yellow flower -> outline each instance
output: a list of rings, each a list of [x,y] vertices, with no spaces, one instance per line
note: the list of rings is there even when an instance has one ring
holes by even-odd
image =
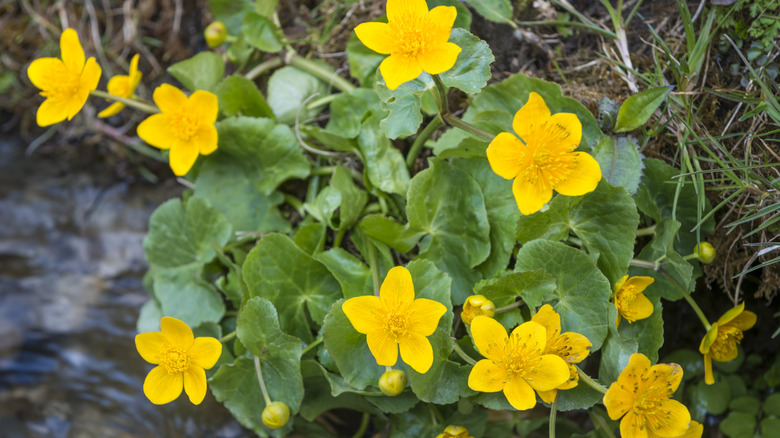
[[[679,437],[689,430],[690,414],[686,406],[671,398],[683,378],[683,369],[677,364],[659,364],[652,366],[649,359],[641,353],[635,353],[630,357],[628,366],[622,371],[617,380],[610,387],[602,400],[612,421],[623,417],[620,423],[620,431],[623,438]]]
[[[194,338],[192,331],[184,322],[172,317],[162,317],[161,322],[161,332],[151,332],[138,334],[135,338],[137,350],[144,360],[157,366],[151,370],[144,381],[143,392],[153,404],[164,404],[175,400],[181,393],[183,388],[192,403],[196,405],[200,404],[205,396],[207,387],[205,370],[213,367],[221,355],[222,345],[217,339],[209,337]]]
[[[439,434],[436,438],[473,438],[472,436],[468,435],[468,431],[465,427],[454,425],[448,425],[445,429],[443,433]]]
[[[494,319],[484,316],[476,316],[471,325],[471,334],[477,349],[486,359],[481,360],[472,368],[468,380],[468,385],[472,390],[484,392],[495,392],[502,391],[511,405],[519,410],[532,409],[536,404],[536,397],[534,391],[550,391],[557,388],[569,379],[570,373],[566,362],[559,356],[544,353],[547,337],[545,327],[533,321],[526,322],[515,328],[509,337],[503,326]]]
[[[391,55],[384,59],[379,68],[388,88],[392,91],[405,82],[413,80],[424,71],[430,74],[441,74],[453,67],[462,48],[448,41],[457,13],[454,6],[439,6],[429,11],[425,0],[388,0],[386,5],[388,23],[373,22],[363,23],[355,28],[356,35],[364,45],[377,53]]]
[[[552,115],[541,96],[531,91],[528,101],[515,115],[513,121],[513,129],[520,139],[508,132],[499,133],[492,141],[487,149],[487,158],[494,172],[505,179],[514,179],[513,193],[521,213],[527,215],[537,212],[552,198],[553,190],[564,196],[579,196],[593,191],[602,177],[601,169],[595,159],[584,152],[573,152],[579,144],[582,136],[582,126],[576,115],[571,113],[557,113]]]
[[[392,366],[396,363],[399,350],[403,361],[419,373],[426,373],[434,361],[432,347],[426,337],[433,334],[441,317],[446,311],[446,307],[439,302],[422,298],[414,299],[415,292],[410,272],[405,267],[394,267],[388,273],[380,288],[380,296],[363,296],[351,298],[343,303],[342,309],[357,332],[367,335],[368,347],[380,366]]]
[[[465,300],[461,314],[461,319],[465,324],[469,325],[474,317],[482,315],[492,317],[495,315],[495,304],[482,295],[471,295]]]
[[[107,87],[107,91],[112,95],[128,99],[132,98],[139,83],[142,77],[142,73],[138,71],[139,54],[135,54],[131,61],[128,75],[116,75],[109,80]],[[120,102],[115,102],[98,114],[99,118],[109,117],[118,114],[126,105]]]
[[[621,316],[631,323],[637,320],[645,319],[652,315],[654,308],[653,304],[649,300],[642,292],[655,281],[652,277],[642,276],[637,276],[629,278],[628,274],[619,280],[613,287],[613,302],[618,312],[615,325],[619,327]]]
[[[703,434],[703,425],[693,420],[691,420],[688,430],[682,435],[675,438],[701,438]]]
[[[738,354],[737,346],[743,338],[743,331],[750,329],[755,325],[757,318],[756,314],[750,311],[744,311],[744,302],[724,313],[711,327],[701,342],[699,349],[700,353],[704,355],[705,377],[705,383],[714,384],[714,377],[712,371],[712,360],[727,362],[736,358]]]
[[[36,87],[42,90],[40,94],[46,98],[37,111],[37,124],[42,127],[51,125],[62,121],[66,119],[71,120],[80,110],[86,102],[90,92],[96,89],[102,72],[94,57],[85,60],[85,55],[75,30],[69,28],[64,30],[60,39],[60,44],[62,60],[50,57],[35,59],[28,68],[27,73],[30,80]]]
[[[537,391],[542,399],[547,403],[552,403],[555,399],[558,390],[572,389],[578,385],[579,375],[574,364],[579,363],[587,357],[593,344],[584,336],[574,332],[561,333],[560,315],[549,304],[545,304],[531,320],[545,327],[547,336],[546,346],[542,354],[552,354],[560,357],[567,363],[569,371],[569,379],[556,388],[549,391]]]
[[[170,149],[169,163],[176,176],[184,176],[191,168],[199,154],[208,155],[217,149],[218,134],[215,126],[218,110],[218,98],[212,93],[198,89],[188,98],[182,91],[168,84],[163,84],[156,88],[153,94],[154,101],[160,109],[162,113],[151,115],[138,125],[137,131],[139,136],[149,144],[164,150]]]

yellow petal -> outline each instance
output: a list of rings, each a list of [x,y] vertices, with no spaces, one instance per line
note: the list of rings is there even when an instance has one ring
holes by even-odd
[[[525,105],[518,110],[513,119],[513,128],[515,132],[523,141],[526,145],[534,136],[534,132],[548,121],[550,115],[550,111],[541,96],[535,92],[531,92]]]
[[[207,388],[206,377],[204,369],[195,365],[191,364],[183,374],[183,383],[184,389],[190,400],[195,405],[199,405],[205,397]]]
[[[394,49],[398,43],[392,30],[389,24],[377,22],[364,22],[355,27],[355,32],[359,40],[367,47],[372,50],[381,54],[390,54]]]
[[[692,420],[689,425],[688,429],[683,435],[677,438],[701,438],[703,434],[703,425],[697,422]]]
[[[349,299],[342,304],[342,309],[345,314],[357,332],[364,334],[377,330],[381,330],[383,326],[382,319],[382,315],[379,298],[372,295],[354,297]]]
[[[128,92],[130,89],[130,78],[125,75],[118,75],[113,77],[108,81],[107,88],[108,93],[116,96],[129,98]]]
[[[574,152],[566,155],[572,156],[574,165],[570,170],[567,178],[556,183],[554,187],[555,191],[565,196],[580,196],[594,191],[602,177],[601,169],[597,161],[591,156],[584,152]]]
[[[169,84],[162,84],[155,89],[153,95],[153,100],[163,113],[170,112],[175,112],[187,103],[187,96],[179,89]]]
[[[393,366],[397,362],[398,350],[397,343],[390,333],[386,332],[383,330],[378,330],[367,333],[367,344],[378,365],[385,366]]]
[[[392,54],[384,59],[380,65],[380,72],[385,81],[386,85],[390,90],[394,90],[404,83],[416,79],[423,71],[418,59],[397,54]]]
[[[720,326],[726,324],[741,314],[744,310],[745,303],[743,302],[729,310],[720,317],[717,322]]]
[[[192,141],[201,155],[209,155],[217,149],[218,143],[218,133],[214,123],[200,126],[196,134],[192,139]]]
[[[501,132],[493,139],[486,150],[487,158],[492,170],[504,179],[512,179],[516,177],[520,171],[522,167],[524,159],[524,150],[525,146],[512,134],[505,132]]]
[[[621,279],[617,281],[613,287],[613,291],[616,295],[626,282],[630,275],[626,275],[621,278]]]
[[[138,72],[139,54],[135,54],[131,60],[130,64],[129,69],[128,75],[131,79],[137,76],[138,76]]]
[[[717,341],[713,344],[718,348],[712,348],[709,353],[714,360],[721,362],[728,362],[734,359],[738,356],[738,351],[737,344],[739,343],[734,340],[726,341]]]
[[[174,346],[186,351],[191,347],[194,341],[194,337],[192,331],[188,325],[181,320],[171,317],[162,317],[160,324],[162,333],[172,346]]]
[[[160,364],[160,356],[164,351],[164,347],[167,341],[161,332],[149,332],[136,335],[135,342],[137,350],[144,360],[153,364]]]
[[[414,288],[410,272],[405,267],[397,266],[389,270],[380,288],[380,298],[383,308],[393,311],[404,311],[411,305],[414,300]]]
[[[457,9],[452,6],[438,6],[428,11],[428,19],[433,24],[432,29],[425,29],[429,32],[436,32],[433,41],[440,43],[447,42],[450,36],[451,31],[457,16]]]
[[[703,338],[700,344],[699,348],[700,354],[705,354],[709,353],[712,344],[716,341],[719,328],[719,324],[717,322],[713,323],[708,331]]]
[[[216,95],[210,92],[201,90],[196,90],[189,98],[188,103],[187,103],[193,114],[202,124],[212,125],[216,122],[218,113],[218,99]]]
[[[170,149],[172,145],[178,143],[178,137],[172,128],[173,121],[170,115],[163,113],[150,115],[138,125],[137,130],[138,136],[151,145],[164,150]]]
[[[546,329],[541,325],[533,321],[528,321],[514,328],[510,336],[515,339],[522,340],[523,346],[527,346],[536,350],[540,355],[546,345]]]
[[[654,282],[654,278],[646,276],[635,276],[630,278],[625,282],[625,286],[633,286],[637,292],[642,292],[650,285]]]
[[[513,183],[512,190],[520,212],[524,215],[530,215],[540,210],[552,197],[552,188],[547,180],[541,175],[537,176],[533,181],[525,177],[525,173],[521,172],[515,179]]]
[[[648,358],[644,355],[640,353],[635,353],[630,356],[628,364],[620,374],[617,380],[617,384],[622,385],[627,388],[632,388],[637,381],[650,369],[651,364]]]
[[[169,163],[175,175],[179,176],[183,176],[187,174],[194,164],[199,154],[197,144],[190,142],[179,142],[171,147],[169,158]]]
[[[102,69],[97,63],[94,57],[90,57],[86,62],[80,78],[80,90],[88,95],[89,91],[92,91],[96,89],[102,74]]]
[[[506,331],[502,325],[494,319],[484,316],[477,316],[472,320],[471,327],[471,335],[474,343],[480,353],[485,357],[499,362],[504,356],[503,346],[508,342],[508,336]]]
[[[547,123],[548,135],[546,138],[550,145],[556,150],[569,152],[574,150],[579,146],[582,136],[582,127],[581,123],[576,115],[572,113],[557,113],[552,115]]]
[[[77,73],[81,73],[85,63],[85,55],[82,47],[79,41],[78,36],[75,30],[69,28],[64,30],[61,36],[60,41],[61,56],[64,64],[69,71]]]
[[[681,402],[671,399],[659,401],[658,414],[646,416],[646,423],[649,429],[659,437],[666,438],[678,437],[687,432],[691,418],[688,410]]]
[[[98,118],[105,118],[113,116],[119,113],[126,106],[120,102],[115,102],[98,114]]]
[[[57,58],[46,57],[34,60],[29,66],[27,70],[28,77],[34,86],[42,90],[46,90],[57,86],[62,77],[67,74],[65,66],[61,60]]]
[[[414,333],[407,333],[407,335],[400,338],[398,343],[403,361],[419,373],[424,374],[429,370],[433,362],[433,352],[431,344],[424,336]]]
[[[521,410],[525,410],[533,408],[536,404],[536,396],[533,390],[523,378],[516,377],[507,381],[503,389],[504,394],[511,405],[516,409]]]
[[[756,324],[757,320],[757,315],[750,311],[745,311],[739,315],[728,323],[728,325],[733,326],[743,331],[747,330],[751,328]]]
[[[554,390],[546,391],[537,391],[538,394],[542,400],[546,403],[550,404],[554,402],[557,395],[558,390],[556,389],[552,389]]]
[[[563,359],[556,355],[548,354],[540,357],[535,361],[531,371],[526,374],[526,381],[533,389],[543,391],[548,391],[556,388],[568,380],[570,376],[569,367]]]
[[[634,394],[621,388],[621,384],[615,381],[609,388],[604,396],[603,403],[607,409],[609,417],[613,420],[617,420],[629,411],[634,406]],[[634,385],[626,387],[629,388],[634,387],[632,386]]]
[[[222,349],[222,344],[216,338],[210,337],[199,337],[194,339],[193,344],[187,352],[190,358],[191,363],[203,369],[209,369],[213,367],[221,355]]]
[[[420,298],[413,301],[408,310],[408,331],[424,336],[429,336],[433,334],[441,317],[446,313],[447,309],[443,304],[433,300]]]
[[[422,70],[430,74],[440,74],[450,69],[454,66],[461,51],[460,47],[453,43],[446,42],[440,45],[437,45],[419,55],[419,60]],[[454,10],[454,7],[449,7]]]
[[[58,123],[66,119],[68,115],[69,108],[66,102],[56,100],[52,98],[48,98],[40,105],[36,114],[36,121],[39,126],[43,127]]]
[[[704,366],[705,382],[708,386],[714,384],[714,378],[712,366],[712,357],[708,354],[704,354],[703,358],[704,362]]]
[[[559,335],[561,330],[560,315],[548,304],[544,304],[532,318],[531,320],[545,327],[548,341],[555,336]]]
[[[425,0],[388,0],[386,7],[387,17],[390,22],[398,20],[401,21],[410,21],[420,16],[423,16],[428,13],[428,7]]]
[[[483,359],[476,363],[470,372],[468,379],[468,385],[472,390],[482,392],[497,392],[502,390],[506,379],[506,375],[503,369],[495,364],[494,362],[488,359]]]
[[[575,332],[566,332],[561,335],[555,345],[556,346],[561,348],[550,349],[548,345],[548,353],[558,355],[568,363],[574,364],[582,361],[589,355],[592,344],[587,337]]]
[[[648,430],[646,426],[644,416],[639,415],[635,415],[633,411],[629,411],[625,416],[621,422],[620,425],[621,438],[648,438]]]
[[[676,391],[682,380],[683,374],[683,370],[681,366],[675,363],[669,364],[656,364],[649,369],[651,378],[660,385],[668,386],[672,392]]]
[[[625,309],[620,309],[624,317],[631,321],[641,320],[650,317],[654,311],[654,307],[652,303],[644,294],[639,293],[635,295],[634,300],[629,308]]]
[[[143,386],[144,393],[151,402],[158,405],[168,403],[176,399],[181,394],[183,387],[183,378],[182,373],[169,374],[163,366],[157,366],[149,372],[145,379]]]

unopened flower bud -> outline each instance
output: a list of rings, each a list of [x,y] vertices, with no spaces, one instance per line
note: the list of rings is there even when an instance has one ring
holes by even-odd
[[[278,429],[284,427],[287,423],[289,419],[290,413],[289,407],[284,402],[276,401],[266,406],[262,413],[262,421],[265,426],[272,429]]]
[[[405,372],[401,370],[391,370],[383,373],[379,380],[379,387],[382,393],[388,396],[397,396],[403,391],[407,383],[407,377]]]
[[[223,23],[219,21],[215,21],[208,25],[204,32],[204,36],[207,43],[210,48],[214,48],[218,47],[224,43],[227,36],[227,31]]]
[[[454,425],[450,425],[446,427],[443,433],[438,435],[436,438],[474,438],[468,435],[468,430],[461,426]]]
[[[710,263],[714,260],[716,256],[716,252],[714,248],[710,243],[706,242],[702,242],[694,247],[694,253],[700,262],[706,264]]]
[[[482,295],[470,295],[464,303],[461,318],[464,323],[470,325],[474,317],[481,316],[493,317],[495,314],[495,304]]]

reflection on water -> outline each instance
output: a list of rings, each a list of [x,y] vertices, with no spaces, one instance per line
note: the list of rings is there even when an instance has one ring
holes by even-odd
[[[192,406],[184,395],[170,405],[154,406],[142,394],[143,379],[152,366],[143,361],[134,349],[135,322],[139,308],[147,298],[141,280],[146,266],[142,246],[149,215],[158,204],[179,193],[174,184],[150,185],[112,182],[112,176],[76,171],[60,160],[23,156],[24,144],[0,138],[0,436],[5,437],[251,437],[210,394],[200,406]]]

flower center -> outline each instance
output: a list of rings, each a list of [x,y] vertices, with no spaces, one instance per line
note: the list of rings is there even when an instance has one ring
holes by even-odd
[[[419,16],[407,14],[400,17],[399,20],[394,21],[391,25],[396,34],[398,43],[397,48],[398,52],[404,56],[411,58],[417,58],[420,53],[424,52],[430,44],[428,27],[432,26],[425,16]]]
[[[49,88],[41,92],[41,95],[45,97],[65,101],[70,100],[73,96],[77,95],[80,88],[81,82],[80,73],[70,71],[64,68],[58,68],[51,72],[51,77],[57,79],[53,79],[48,83],[52,84]]]
[[[384,316],[384,324],[385,330],[391,333],[397,341],[399,337],[405,335],[407,331],[407,324],[408,320],[406,315],[401,314],[397,313],[389,313]]]
[[[638,293],[635,286],[630,285],[628,286],[623,286],[619,291],[617,295],[617,306],[622,316],[630,323],[635,321],[634,319],[630,318],[631,312]]]
[[[189,367],[190,358],[187,352],[178,347],[168,345],[165,349],[161,363],[161,364],[170,374],[174,374],[183,372]]]
[[[728,325],[718,327],[716,339],[710,347],[710,352],[715,359],[717,360],[724,357],[728,357],[734,354],[733,351],[743,338],[743,333],[739,328]]]
[[[671,398],[674,391],[672,383],[659,374],[656,370],[651,369],[649,375],[647,373],[640,377],[634,385],[634,392],[637,396],[634,402],[633,411],[634,415],[645,419],[645,424],[639,424],[640,431],[646,427],[655,431],[659,430],[663,425],[668,423],[671,418],[671,412],[667,410],[662,410],[662,402]]]
[[[200,120],[192,115],[189,111],[185,109],[175,114],[174,118],[173,129],[180,140],[187,141],[191,140],[196,134],[200,127]]]
[[[536,370],[535,366],[540,355],[541,351],[537,342],[531,342],[532,335],[530,334],[526,337],[522,337],[518,334],[514,334],[508,338],[504,348],[505,358],[496,364],[505,370],[507,377],[507,381],[517,377],[524,379],[530,374],[535,374]]]

